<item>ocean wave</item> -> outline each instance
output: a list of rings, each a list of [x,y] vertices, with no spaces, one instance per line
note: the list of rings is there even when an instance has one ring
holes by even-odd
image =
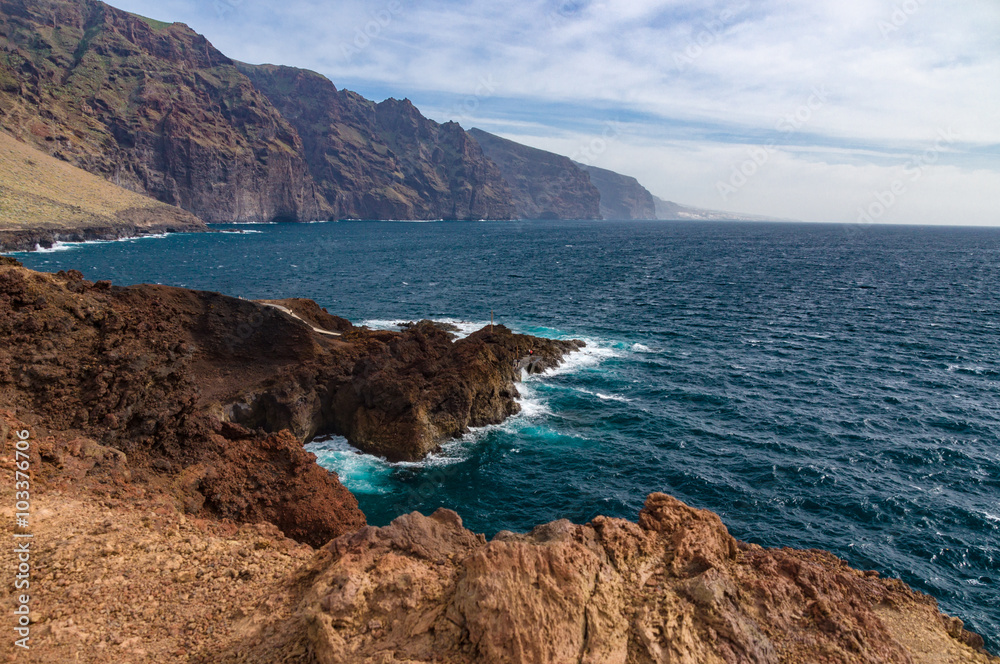
[[[621,395],[613,394],[609,394],[597,391],[594,391],[582,388],[574,388],[579,392],[593,396],[605,401],[613,401],[625,403],[629,403],[633,400]]]
[[[467,442],[470,434],[464,437],[443,443],[440,450],[429,454],[424,460],[412,462],[407,461],[391,462],[386,459],[362,451],[350,445],[345,437],[332,435],[320,438],[306,445],[305,449],[316,455],[318,464],[324,468],[336,472],[341,483],[353,493],[376,495],[391,494],[394,490],[393,474],[401,470],[417,471],[430,468],[451,466],[466,460],[468,456]]]
[[[88,245],[93,245],[106,244],[118,242],[126,242],[149,239],[160,239],[168,237],[171,234],[163,233],[161,234],[152,234],[111,239],[80,241],[54,241],[51,247],[41,247],[38,243],[32,251],[35,253],[52,253],[64,251]],[[14,253],[28,253],[26,252],[11,252]]]
[[[562,363],[556,367],[545,372],[540,376],[547,377],[558,376],[575,373],[582,370],[595,368],[607,360],[623,356],[621,350],[605,344],[600,340],[584,337],[577,337],[584,342],[586,346],[565,356]]]
[[[489,322],[477,322],[448,318],[436,318],[431,320],[436,323],[451,325],[459,329],[453,332],[459,339],[467,337],[473,333],[489,326]],[[417,319],[369,319],[363,320],[358,323],[359,326],[366,326],[373,329],[390,330],[401,330],[404,324],[421,320]]]
[[[521,409],[520,413],[514,417],[530,419],[553,414],[553,412],[546,402],[541,398],[536,389],[528,382],[522,382],[518,390],[521,396],[516,400]]]

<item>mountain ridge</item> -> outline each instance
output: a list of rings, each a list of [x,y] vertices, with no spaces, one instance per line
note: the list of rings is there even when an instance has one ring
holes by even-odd
[[[358,219],[479,220],[542,219],[658,219],[652,196],[636,179],[606,169],[574,163],[571,159],[452,122],[439,123],[426,117],[407,99],[376,102],[337,86],[319,72],[281,65],[254,65],[231,59],[183,22],[168,23],[126,12],[96,0],[0,0],[0,128],[36,149],[136,193],[182,209],[209,223]]]

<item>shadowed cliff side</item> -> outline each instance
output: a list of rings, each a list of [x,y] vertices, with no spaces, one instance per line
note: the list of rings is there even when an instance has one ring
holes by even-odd
[[[429,517],[413,512],[383,528],[368,527],[328,543],[300,575],[297,606],[276,621],[263,614],[228,647],[228,655],[211,661],[251,663],[278,662],[316,663],[437,662],[452,664],[534,664],[539,662],[595,664],[641,664],[663,662],[682,664],[944,664],[995,664],[1000,661],[980,650],[983,639],[964,630],[961,621],[940,614],[933,599],[915,592],[899,581],[852,569],[827,552],[767,549],[733,540],[716,514],[691,508],[666,494],[651,494],[636,523],[599,516],[583,527],[564,520],[538,526],[530,534],[498,533],[492,542],[463,528],[458,514],[442,508]]]
[[[468,132],[482,147],[485,154],[498,165],[512,192],[517,216],[526,219],[600,219],[600,191],[592,184],[588,174],[567,157],[525,146],[474,128]]]
[[[578,167],[589,173],[591,181],[600,193],[600,210],[603,218],[609,220],[653,220],[658,218],[654,198],[635,178],[623,175],[609,170],[577,163]]]
[[[514,212],[508,187],[495,164],[485,157],[477,143],[456,123],[439,124],[424,117],[408,100],[389,99],[377,104],[349,91],[337,89],[331,81],[312,71],[283,66],[236,64],[297,130],[305,145],[305,156],[314,180],[339,217],[369,219],[510,219]]]

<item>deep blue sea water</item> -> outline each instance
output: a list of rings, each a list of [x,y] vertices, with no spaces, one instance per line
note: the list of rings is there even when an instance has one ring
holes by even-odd
[[[558,371],[523,383],[524,413],[499,426],[475,431],[423,464],[390,464],[351,451],[341,439],[314,443],[313,450],[355,492],[371,523],[383,525],[401,512],[451,507],[476,531],[522,530],[563,516],[582,523],[601,513],[634,519],[647,493],[660,490],[720,514],[735,536],[767,546],[828,548],[858,568],[876,569],[925,591],[1000,649],[1000,229],[662,222],[346,223],[238,226],[244,234],[198,234],[78,246],[19,256],[27,266],[40,270],[79,269],[91,280],[111,278],[117,283],[157,282],[256,298],[307,296],[355,322],[383,327],[418,318],[449,320],[471,330],[495,318],[519,332],[586,339],[589,347]]]

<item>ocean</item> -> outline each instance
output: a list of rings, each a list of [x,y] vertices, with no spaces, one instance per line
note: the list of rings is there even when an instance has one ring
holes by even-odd
[[[162,238],[60,246],[53,251],[17,255],[29,267],[40,270],[79,269],[90,279],[111,279],[118,284],[154,282],[256,298],[307,297],[356,323],[380,328],[423,318],[453,322],[468,332],[494,320],[522,333],[586,340],[588,347],[552,373],[527,379],[521,387],[523,413],[500,425],[473,431],[424,462],[392,464],[357,452],[335,436],[309,446],[355,494],[371,524],[382,525],[401,513],[447,506],[460,514],[468,528],[491,535],[561,518],[583,523],[600,514],[635,519],[647,493],[660,490],[719,513],[735,537],[767,546],[828,549],[858,568],[878,570],[937,597],[943,610],[959,616],[997,652],[1000,645],[1000,229],[702,222],[545,222],[347,222],[226,226],[237,233],[170,235]]]

